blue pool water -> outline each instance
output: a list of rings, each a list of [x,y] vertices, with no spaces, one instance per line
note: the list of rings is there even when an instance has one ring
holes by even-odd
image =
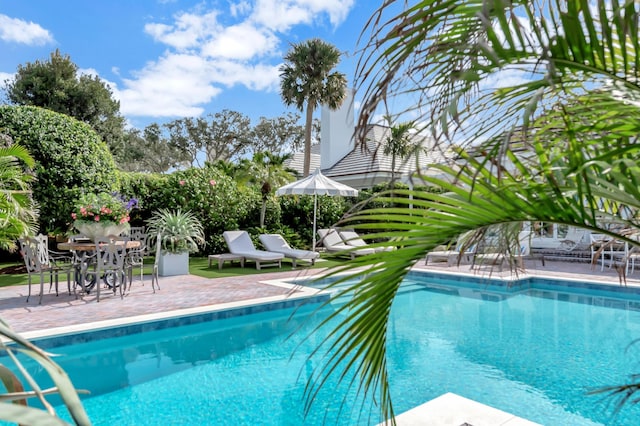
[[[631,425],[640,423],[640,407],[629,405],[613,417],[613,401],[600,395],[586,395],[590,389],[627,382],[631,374],[640,372],[640,345],[628,345],[640,336],[639,296],[620,297],[614,292],[603,293],[584,286],[569,294],[545,283],[506,290],[413,276],[394,303],[389,330],[389,366],[394,407],[398,414],[449,391],[545,425]],[[95,425],[375,425],[380,421],[369,401],[362,401],[351,393],[345,405],[341,405],[347,388],[332,381],[317,397],[311,413],[304,419],[302,397],[307,378],[317,364],[307,356],[324,336],[315,334],[307,342],[303,340],[331,307],[305,321],[316,307],[311,306],[295,311],[288,309],[49,349],[63,355],[56,360],[65,368],[78,388],[91,390],[91,395],[83,398],[86,410]]]

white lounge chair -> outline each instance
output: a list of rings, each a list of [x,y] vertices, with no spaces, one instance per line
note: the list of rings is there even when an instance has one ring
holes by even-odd
[[[361,248],[373,248],[377,252],[387,251],[391,251],[396,248],[392,246],[383,246],[371,247],[367,242],[363,240],[357,232],[353,231],[339,231],[340,236],[346,245]]]
[[[287,258],[291,259],[293,268],[297,266],[297,261],[308,261],[312,266],[320,255],[317,252],[308,250],[296,249],[292,248],[282,236],[278,234],[261,234],[259,238],[265,249],[271,252],[282,253]]]
[[[559,250],[563,250],[568,252],[572,251],[577,248],[581,248],[585,245],[583,242],[585,238],[590,232],[586,230],[575,227],[570,227],[566,235],[563,239],[559,240],[560,244],[558,248]]]
[[[514,241],[509,251],[501,252],[479,253],[474,255],[474,260],[471,266],[472,269],[477,266],[489,265],[492,266],[498,266],[500,271],[502,271],[504,262],[509,258],[514,259],[520,269],[524,267],[524,259],[530,255],[531,239],[532,235],[531,231],[523,231],[518,234],[518,242]]]
[[[452,266],[460,258],[468,263],[471,262],[475,253],[475,244],[462,251],[465,242],[463,237],[461,237],[453,250],[435,250],[427,253],[425,261],[425,265],[428,265],[430,261],[432,262],[442,261],[447,262],[447,266]]]
[[[227,231],[223,232],[223,237],[231,253],[244,257],[245,260],[253,260],[256,264],[256,269],[260,270],[262,266],[276,266],[281,267],[281,262],[284,257],[283,253],[278,253],[256,249],[249,235],[246,231],[236,230],[238,231]]]
[[[317,231],[321,242],[327,252],[334,253],[343,253],[349,255],[353,259],[357,256],[366,255],[375,253],[374,248],[361,248],[359,249],[353,246],[346,244],[336,229],[333,228],[329,229],[320,229]]]

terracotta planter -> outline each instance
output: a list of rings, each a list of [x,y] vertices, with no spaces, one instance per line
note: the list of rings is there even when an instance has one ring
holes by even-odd
[[[158,265],[158,272],[159,276],[164,276],[185,275],[189,274],[189,256],[188,252],[184,252],[180,253],[161,253]]]

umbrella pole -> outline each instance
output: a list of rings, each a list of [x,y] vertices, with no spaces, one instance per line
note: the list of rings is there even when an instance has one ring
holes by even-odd
[[[318,194],[314,193],[314,208],[313,225],[312,246],[312,250],[315,251],[316,247],[316,222],[317,202],[317,195]]]

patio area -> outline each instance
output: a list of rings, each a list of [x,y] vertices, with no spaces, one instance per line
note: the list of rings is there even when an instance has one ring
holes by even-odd
[[[290,278],[310,277],[322,274],[323,269],[301,269],[287,272],[271,271],[260,274],[212,279],[191,275],[160,277],[160,290],[153,294],[149,275],[144,278],[144,286],[139,279],[134,279],[131,292],[122,299],[106,290],[102,290],[100,303],[96,302],[94,293],[77,298],[66,292],[66,282],[61,282],[59,296],[45,288],[42,304],[38,305],[38,298],[33,296],[27,304],[26,297],[29,288],[25,285],[0,288],[0,317],[17,331],[30,338],[35,338],[46,334],[69,333],[79,329],[102,328],[134,321],[138,322],[163,316],[179,316],[182,312],[189,313],[195,310],[214,310],[245,305],[251,305],[302,295],[302,290],[281,285],[274,281]],[[616,287],[621,285],[619,276],[615,269],[591,268],[590,264],[570,262],[546,261],[544,267],[538,259],[526,262],[526,270],[522,274],[579,280],[590,280],[608,283]],[[445,262],[427,265],[421,260],[415,269],[487,276],[507,276],[512,273],[507,268],[502,272],[488,268],[470,270],[468,265],[447,267]],[[636,271],[633,275],[627,278],[627,286],[640,286],[640,273]],[[38,292],[38,286],[33,286],[31,292]]]

